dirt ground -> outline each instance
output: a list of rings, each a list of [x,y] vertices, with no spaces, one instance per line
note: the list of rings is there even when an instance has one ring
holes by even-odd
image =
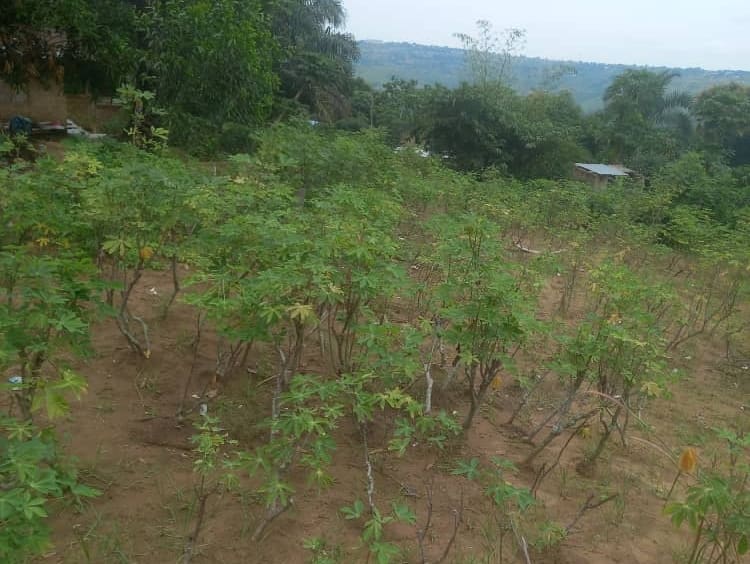
[[[205,330],[195,362],[188,348],[196,326],[196,311],[177,302],[162,321],[158,315],[171,289],[169,274],[152,272],[143,277],[134,297],[134,310],[150,324],[154,350],[149,360],[137,359],[111,321],[104,321],[93,330],[96,356],[78,367],[89,381],[89,392],[74,405],[67,420],[58,424],[69,452],[78,458],[82,480],[104,492],[81,512],[66,506],[55,507],[51,522],[54,546],[39,563],[178,563],[194,515],[191,434],[198,401],[192,397],[209,393],[208,412],[219,417],[242,449],[251,449],[265,434],[255,426],[269,411],[271,365],[262,351],[254,350],[247,363],[217,388],[212,388],[216,339]],[[531,552],[531,561],[573,564],[635,563],[670,563],[686,546],[689,534],[675,530],[662,512],[663,496],[675,476],[674,464],[653,442],[630,440],[626,448],[613,440],[593,477],[582,477],[574,468],[592,437],[575,437],[559,466],[543,483],[539,493],[547,518],[568,525],[590,494],[616,490],[624,494],[615,501],[586,513],[563,544],[552,552]],[[334,486],[321,494],[305,486],[304,476],[294,476],[297,491],[292,508],[268,526],[260,543],[249,540],[263,510],[245,479],[237,492],[210,498],[193,563],[302,563],[310,560],[310,552],[303,548],[303,539],[322,537],[343,550],[342,562],[368,562],[367,553],[359,541],[361,524],[344,520],[337,510],[365,494],[365,476],[362,448],[354,426],[339,428],[333,466]],[[464,500],[463,518],[447,562],[499,562],[497,542],[478,487],[448,474],[455,458],[502,456],[519,464],[532,448],[518,431],[503,425],[521,392],[506,382],[481,414],[466,443],[441,454],[416,444],[401,458],[383,451],[374,455],[377,502],[385,506],[399,497],[412,505],[422,525],[427,515],[425,484],[432,483],[434,511],[426,545],[429,563],[438,561],[453,531],[456,511]],[[677,361],[689,369],[691,376],[673,386],[673,400],[656,400],[642,416],[658,430],[658,438],[675,449],[693,444],[702,456],[710,450],[710,429],[748,418],[748,382],[723,370],[723,343],[706,341],[680,351]],[[406,562],[418,562],[416,526],[388,525],[385,538],[406,548]],[[549,394],[543,388],[516,424],[527,429],[544,415],[555,385],[551,382]],[[530,488],[540,465],[555,458],[554,442],[552,448],[511,481]],[[540,316],[549,316],[559,298],[560,281],[553,279],[541,297]],[[436,396],[437,407],[464,412],[467,402],[454,391]],[[193,411],[183,422],[176,419],[191,365],[194,371],[186,405]],[[387,419],[374,429],[370,448],[377,453],[389,428]],[[316,371],[315,358],[306,359],[303,370]],[[678,493],[690,481],[687,477],[678,484]]]

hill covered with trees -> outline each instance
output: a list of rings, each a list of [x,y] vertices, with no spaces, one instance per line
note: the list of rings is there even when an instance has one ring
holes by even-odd
[[[407,80],[417,80],[421,85],[438,83],[451,88],[472,77],[466,66],[465,53],[462,49],[414,44],[367,40],[358,42],[361,56],[356,66],[357,74],[372,85],[379,86],[391,80],[393,76]],[[638,68],[634,65],[609,64],[590,62],[552,60],[534,57],[518,56],[513,59],[513,86],[524,94],[536,89],[569,90],[585,112],[601,109],[604,92],[613,79],[627,69]],[[698,68],[678,69],[656,67],[649,70],[658,71],[669,70],[679,73],[672,85],[676,89],[696,94],[714,85],[732,82],[750,84],[750,72],[734,70],[711,71]]]

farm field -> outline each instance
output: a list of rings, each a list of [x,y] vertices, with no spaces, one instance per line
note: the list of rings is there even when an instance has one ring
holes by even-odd
[[[146,152],[121,143],[83,141],[51,146],[33,162],[22,160],[0,170],[0,299],[3,447],[11,456],[0,469],[22,493],[0,506],[42,551],[30,561],[43,563],[262,562],[568,563],[741,562],[746,555],[750,530],[748,475],[750,435],[749,215],[727,228],[699,210],[676,204],[672,187],[697,170],[691,154],[662,170],[647,189],[635,182],[613,183],[601,190],[568,180],[516,180],[489,170],[480,175],[456,172],[414,150],[394,152],[377,132],[346,133],[295,124],[273,126],[261,134],[255,154],[206,163],[165,151]]]
[[[750,560],[750,100],[745,4],[660,6],[502,3],[399,3],[326,0],[15,0],[0,3],[0,564],[541,564],[742,564]],[[462,49],[367,41],[362,37],[451,45]]]

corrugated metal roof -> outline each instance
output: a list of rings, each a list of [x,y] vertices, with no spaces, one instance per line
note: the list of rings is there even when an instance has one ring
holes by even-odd
[[[576,167],[578,167],[593,173],[604,176],[628,176],[627,172],[620,168],[604,164],[592,163],[575,163]]]

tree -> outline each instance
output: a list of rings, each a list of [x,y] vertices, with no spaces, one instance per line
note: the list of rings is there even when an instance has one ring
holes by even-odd
[[[511,160],[512,148],[524,145],[523,134],[518,118],[520,102],[519,98],[509,87],[497,86],[494,90],[494,96],[488,96],[482,87],[465,84],[453,91],[443,89],[437,93],[431,108],[432,124],[428,133],[428,146],[435,152],[448,155],[458,169],[480,170],[493,165],[504,169]]]
[[[692,99],[683,92],[668,92],[669,83],[678,75],[672,71],[655,72],[639,69],[629,69],[614,79],[604,94],[605,109],[603,113],[609,129],[609,141],[608,158],[620,162],[625,162],[646,172],[656,170],[660,165],[674,157],[678,151],[679,140],[684,140],[688,137],[690,128],[687,112]]]
[[[699,132],[708,148],[720,151],[729,157],[732,164],[737,165],[750,164],[750,86],[742,85],[735,83],[715,86],[702,92],[697,98],[693,107],[693,112],[698,122]]]
[[[668,164],[654,176],[652,184],[654,188],[664,194],[670,194],[674,203],[691,206],[696,210],[709,211],[714,219],[727,224],[732,224],[737,211],[750,204],[750,194],[733,178],[730,168],[720,162],[713,162],[703,154],[689,151],[673,162]],[[698,250],[691,247],[692,252]]]
[[[505,85],[480,86],[465,84],[455,90],[435,89],[430,104],[431,125],[426,127],[428,146],[433,150],[450,156],[458,169],[479,170],[496,167],[518,176],[526,177],[549,176],[566,176],[572,163],[582,156],[583,150],[578,144],[581,128],[580,110],[568,94],[553,94],[538,92],[523,98]]]
[[[377,94],[375,98],[375,126],[384,127],[388,130],[390,139],[393,143],[398,144],[408,140],[416,142],[421,142],[425,128],[425,113],[430,95],[434,89],[422,89],[415,80],[409,81],[395,78],[387,82]]]
[[[215,139],[224,124],[233,123],[251,127],[261,125],[269,116],[277,83],[273,70],[276,47],[260,3],[254,0],[239,2],[231,0],[160,0],[147,8],[142,21],[146,50],[146,75],[154,77],[143,79],[147,88],[156,92],[159,101],[169,112],[168,123],[171,140],[177,144],[191,143],[192,147],[210,152],[216,149]]]
[[[568,177],[573,163],[584,159],[586,152],[580,143],[583,127],[583,117],[580,109],[569,92],[552,93],[539,91],[533,92],[523,99],[521,106],[521,114],[526,133],[526,144],[514,157],[511,169],[517,176],[530,177],[560,178]]]
[[[345,13],[341,0],[281,0],[276,2],[265,2],[265,7],[269,16],[274,37],[281,47],[281,56],[276,65],[276,69],[280,77],[282,95],[293,102],[305,105],[320,119],[331,121],[343,117],[349,113],[348,96],[352,93],[353,81],[353,64],[360,52],[352,35],[342,31],[345,21]],[[281,110],[282,115],[289,110]]]
[[[376,93],[373,87],[362,78],[356,76],[352,83],[352,92],[350,98],[350,115],[340,120],[336,123],[337,128],[352,131],[356,131],[375,126],[375,107]]]
[[[66,91],[88,91],[95,95],[107,93],[112,95],[122,79],[133,71],[137,57],[135,46],[135,5],[123,0],[16,0],[4,3],[0,8],[0,78],[16,88],[24,89],[32,79],[38,79],[45,83],[52,81],[64,82]]]
[[[614,79],[604,94],[604,101],[608,112],[616,119],[623,121],[629,119],[641,119],[653,125],[663,122],[667,114],[672,110],[690,107],[690,97],[686,94],[675,91],[671,93],[666,92],[672,80],[677,77],[678,73],[671,71],[664,71],[657,73],[647,70],[629,69]]]
[[[476,24],[478,29],[478,36],[474,37],[461,33],[453,34],[462,42],[466,55],[467,61],[476,84],[483,87],[493,84],[505,83],[509,80],[512,58],[519,53],[525,41],[525,30],[514,28],[507,29],[501,35],[495,32],[491,23],[486,20],[478,20]]]

